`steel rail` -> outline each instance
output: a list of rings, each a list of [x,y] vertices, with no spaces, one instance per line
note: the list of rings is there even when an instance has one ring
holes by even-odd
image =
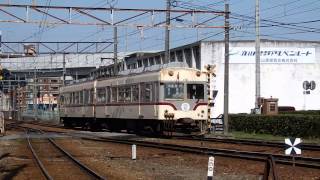
[[[74,163],[79,167],[86,173],[91,176],[95,179],[99,179],[103,180],[106,179],[106,178],[98,174],[98,173],[91,169],[89,167],[82,163],[74,157],[64,149],[60,146],[51,138],[47,138],[50,143],[57,149],[70,159]],[[43,130],[34,128],[24,127],[24,128],[32,130],[37,131],[43,134],[46,133]],[[41,162],[38,157],[37,158],[41,164],[42,167],[44,168],[43,164]],[[33,153],[36,153],[34,152],[36,151],[32,150]],[[51,180],[52,178],[53,177],[49,176]],[[29,143],[31,142],[28,139]],[[47,177],[46,174],[45,176]]]
[[[128,140],[109,138],[95,137],[94,135],[90,135],[91,137],[86,137],[79,137],[86,140],[90,140],[104,142],[118,143],[130,145],[133,144],[139,145],[144,147],[148,147],[162,149],[178,151],[191,153],[198,154],[202,154],[234,158],[251,160],[258,161],[263,161],[265,162],[270,155],[274,156],[275,162],[280,164],[287,165],[291,165],[293,164],[291,156],[278,155],[274,155],[269,153],[263,153],[255,152],[241,151],[224,149],[201,147],[188,146],[171,144],[165,143],[151,142],[136,140]],[[320,159],[318,158],[295,157],[296,162],[293,163],[297,166],[320,169],[320,163],[319,165]]]
[[[42,163],[40,159],[36,153],[32,145],[31,144],[29,134],[28,135],[28,130],[26,130],[28,146],[31,151],[33,156],[36,161],[36,162],[40,169],[42,173],[46,178],[48,180],[53,180],[53,179],[48,172]]]
[[[75,163],[77,165],[87,173],[96,179],[102,179],[100,180],[107,179],[102,176],[98,174],[98,173],[91,169],[89,167],[82,163],[74,157],[64,149],[56,143],[53,139],[49,138],[48,139],[50,142],[52,144],[59,150]]]
[[[275,162],[285,165],[293,165],[292,156],[278,155],[267,153],[254,152],[244,151],[225,149],[216,148],[200,147],[180,145],[165,143],[153,142],[137,140],[119,139],[112,138],[98,137],[94,135],[84,134],[79,134],[69,133],[68,135],[75,137],[81,138],[87,140],[116,143],[126,144],[129,145],[134,144],[146,147],[158,148],[162,149],[179,151],[184,152],[200,154],[213,155],[224,157],[228,157],[235,158],[252,160],[259,161],[266,161],[269,156],[271,155],[275,158]],[[297,156],[295,158],[296,162],[293,163],[297,166],[320,169],[320,158],[303,157]]]
[[[256,145],[263,146],[269,146],[274,147],[285,148],[285,143],[275,142],[266,141],[252,140],[239,139],[221,138],[210,138],[192,137],[180,137],[176,136],[172,138],[174,138],[184,140],[207,141],[205,142],[216,142],[234,144],[251,145],[258,146]],[[300,146],[304,149],[302,150],[320,151],[320,146],[315,144],[303,144]]]

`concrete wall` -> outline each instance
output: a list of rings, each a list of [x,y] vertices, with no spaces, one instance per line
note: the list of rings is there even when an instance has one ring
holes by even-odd
[[[280,63],[261,63],[261,96],[268,98],[270,97],[279,98],[279,106],[293,106],[298,110],[311,110],[320,109],[320,43],[306,42],[276,41],[261,41],[261,49],[275,48],[292,50],[294,48],[300,49],[314,50],[313,55],[307,54],[309,59],[305,61]],[[229,109],[229,113],[249,113],[250,109],[254,108],[255,102],[255,61],[249,58],[247,59],[242,59],[247,63],[236,62],[238,56],[234,55],[235,51],[239,49],[238,47],[250,49],[254,48],[255,45],[253,41],[241,41],[239,42],[231,42],[230,47],[230,60]],[[202,69],[205,64],[217,64],[217,76],[213,81],[213,87],[219,91],[216,100],[216,104],[213,113],[213,117],[223,113],[223,105],[224,69],[224,42],[201,42],[201,59]],[[304,81],[310,81],[312,80],[316,82],[317,87],[306,96],[303,92],[304,90],[302,85]]]

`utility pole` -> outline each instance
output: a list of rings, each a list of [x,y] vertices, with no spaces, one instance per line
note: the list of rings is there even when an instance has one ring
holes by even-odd
[[[2,54],[2,31],[0,31],[0,54]]]
[[[225,3],[225,58],[224,77],[224,133],[227,134],[229,130],[228,122],[229,104],[229,5],[228,0],[226,0]]]
[[[34,69],[34,85],[33,89],[34,93],[34,108],[33,106],[34,110],[34,120],[37,121],[38,112],[37,99],[38,98],[37,95],[38,91],[37,86],[36,82],[37,84],[36,70],[36,66]]]
[[[63,53],[63,73],[62,71],[63,74],[62,85],[65,86],[66,72],[66,55],[67,54]]]
[[[260,115],[259,106],[259,98],[261,97],[260,92],[260,55],[260,11],[259,13],[260,5],[260,0],[256,0],[255,14],[256,22],[255,28],[256,32],[255,49],[256,71],[256,75],[255,79],[256,81],[256,85],[255,90],[256,88],[255,99],[255,113],[259,113]]]
[[[113,29],[114,35],[114,75],[116,76],[118,73],[118,53],[117,55],[118,51],[118,43],[117,32],[117,28],[115,25]]]
[[[171,4],[171,0],[167,0],[166,15],[166,20],[165,37],[165,58],[163,63],[166,64],[164,63],[169,63],[170,61],[170,28],[169,30],[170,22],[170,12]]]

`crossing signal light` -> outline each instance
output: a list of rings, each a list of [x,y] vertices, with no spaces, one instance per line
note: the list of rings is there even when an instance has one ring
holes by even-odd
[[[215,78],[216,76],[216,65],[214,64],[210,65],[212,64],[209,64],[205,66],[206,69],[208,73],[212,74]]]

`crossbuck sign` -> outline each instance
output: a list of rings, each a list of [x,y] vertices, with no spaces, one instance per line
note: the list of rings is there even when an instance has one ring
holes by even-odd
[[[301,146],[300,148],[301,139],[299,138],[294,138],[296,139],[290,138],[286,138],[285,141],[286,147],[285,154],[288,155],[294,155],[299,154],[297,155],[301,154]]]

